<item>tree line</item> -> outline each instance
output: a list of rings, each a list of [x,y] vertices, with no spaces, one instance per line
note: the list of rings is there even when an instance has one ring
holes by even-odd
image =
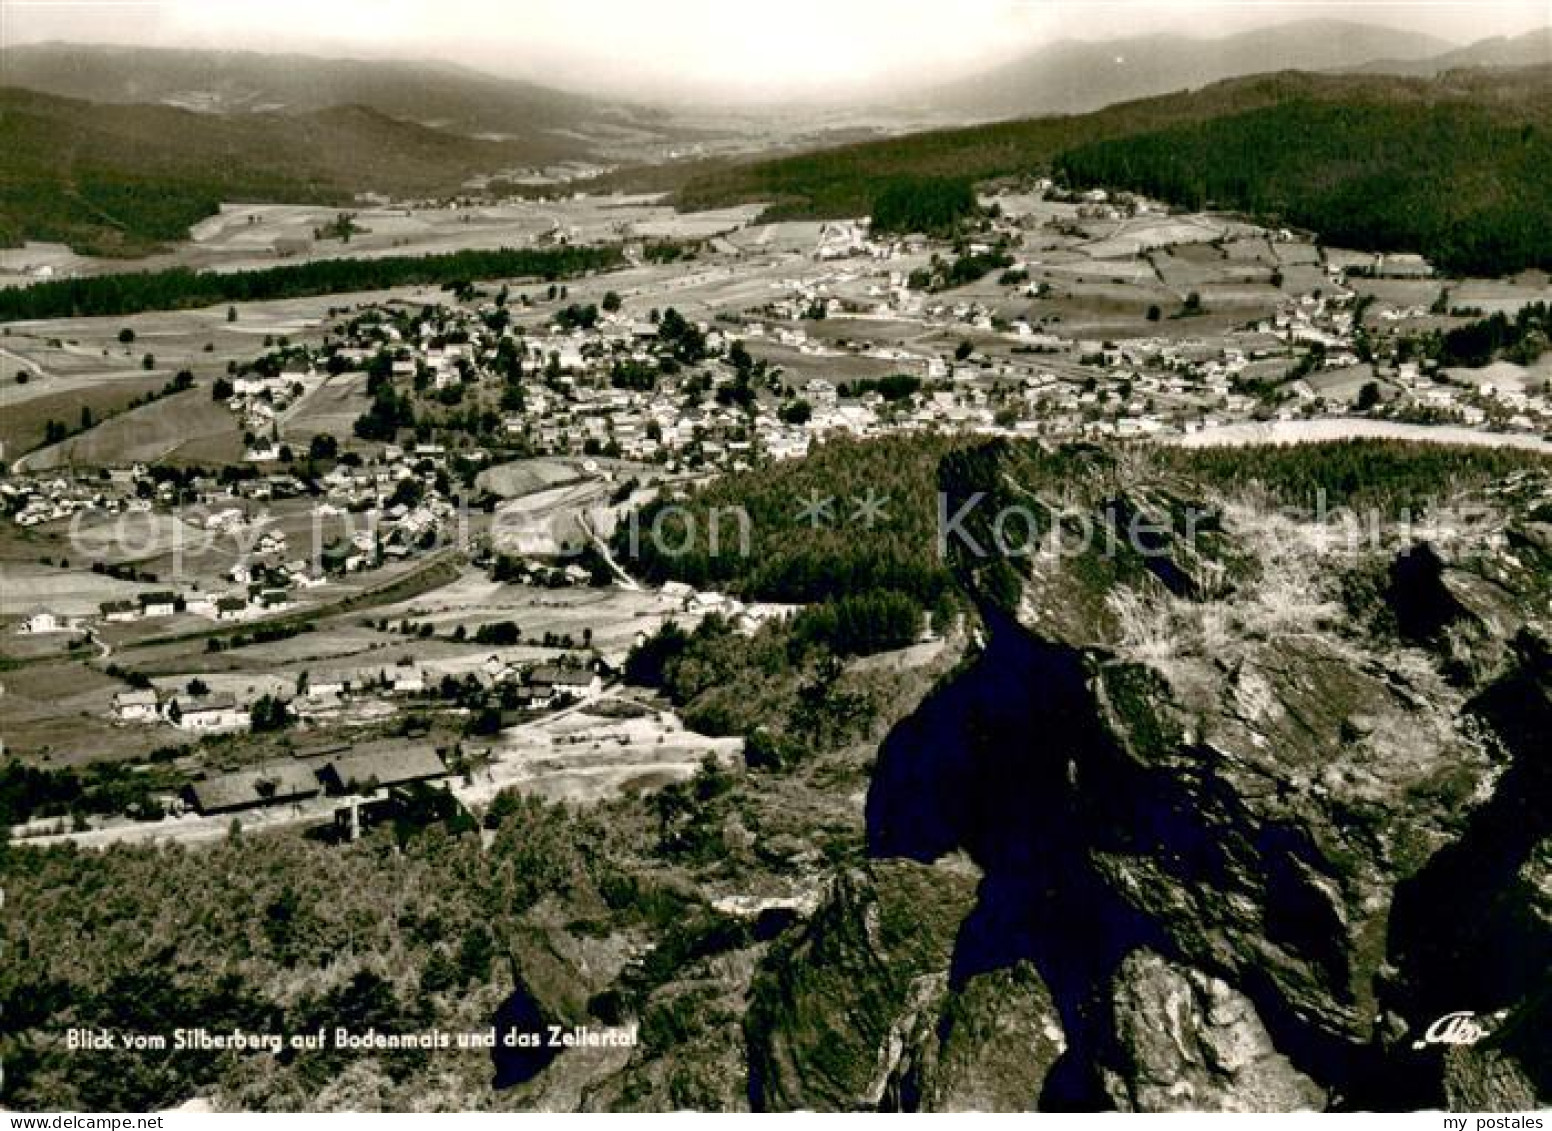
[[[871,230],[875,233],[920,233],[941,237],[951,236],[966,222],[979,214],[978,204],[970,180],[963,178],[939,177],[900,177],[887,182],[874,197],[871,215]]]
[[[655,582],[678,580],[702,588],[719,588],[750,599],[809,604],[882,589],[905,594],[926,610],[949,597],[953,580],[936,552],[936,471],[943,454],[966,442],[955,437],[923,435],[880,438],[872,441],[832,440],[814,448],[804,460],[783,462],[717,480],[684,499],[659,499],[645,505],[634,524],[622,524],[615,536],[614,551],[634,571]],[[870,497],[883,508],[875,513],[859,509]],[[748,553],[739,546],[740,530],[748,526]],[[823,503],[805,511],[804,501]]]
[[[1472,367],[1484,366],[1501,357],[1521,365],[1533,365],[1552,344],[1552,306],[1545,302],[1528,303],[1512,315],[1499,312],[1444,332],[1438,340],[1437,359],[1444,365]]]
[[[184,268],[56,280],[0,290],[0,322],[64,317],[120,315],[230,303],[262,301],[414,285],[457,285],[476,278],[529,277],[552,280],[616,266],[623,260],[617,245],[456,251],[437,255],[330,259],[301,264],[232,272],[194,271]]]

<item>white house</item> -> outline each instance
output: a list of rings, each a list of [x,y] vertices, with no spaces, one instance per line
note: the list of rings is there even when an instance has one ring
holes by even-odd
[[[31,612],[19,625],[19,632],[33,635],[54,633],[62,631],[67,627],[58,616],[49,610],[39,609]]]
[[[385,672],[385,676],[391,684],[393,692],[410,694],[424,692],[425,682],[423,673],[419,665],[397,665]]]
[[[165,592],[141,594],[139,599],[142,615],[146,617],[154,617],[173,616],[176,610],[176,598],[174,594]]]
[[[154,722],[158,716],[158,701],[156,691],[147,689],[121,691],[113,696],[113,710],[115,718],[121,722]]]
[[[184,730],[203,731],[221,731],[246,729],[250,722],[249,713],[238,706],[234,696],[227,694],[214,694],[203,696],[178,695],[169,703],[167,711],[169,721]]]
[[[343,696],[349,689],[351,685],[350,677],[345,673],[337,671],[326,671],[310,675],[307,684],[307,697],[315,699]]]
[[[594,700],[602,691],[601,677],[594,671],[546,665],[534,669],[528,682],[537,700],[549,702],[562,695],[585,701]]]

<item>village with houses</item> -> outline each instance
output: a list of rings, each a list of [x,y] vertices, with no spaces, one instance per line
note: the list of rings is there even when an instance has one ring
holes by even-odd
[[[1443,1113],[1443,1131],[1544,1128],[1552,1097],[1552,333],[1552,33],[1546,1],[1246,2],[706,5],[698,0],[217,4],[197,0],[0,0],[0,1108],[40,1127],[159,1127],[234,1113],[483,1113],[1196,1113]]]
[[[1545,364],[1451,367],[1421,348],[1430,329],[1545,294],[1547,284],[1440,280],[1420,257],[1348,252],[1216,214],[1179,214],[1138,196],[1067,192],[1038,180],[981,199],[986,220],[971,238],[871,235],[866,221],[755,224],[742,212],[672,242],[636,241],[625,270],[559,284],[471,283],[329,304],[213,354],[189,400],[224,439],[225,459],[84,456],[91,431],[21,456],[0,481],[0,514],[19,573],[6,596],[6,650],[22,665],[4,683],[25,687],[28,671],[90,671],[82,689],[60,697],[0,697],[0,738],[8,750],[74,764],[130,731],[146,755],[166,744],[187,785],[143,809],[173,823],[250,809],[303,811],[364,776],[305,769],[257,735],[282,729],[367,742],[447,708],[461,720],[439,738],[446,753],[473,729],[495,741],[612,697],[675,728],[672,714],[620,683],[627,652],[669,620],[690,626],[714,612],[749,631],[792,610],[638,579],[609,553],[609,537],[636,507],[729,474],[800,458],[826,443],[914,433],[1191,444],[1467,429],[1501,443],[1546,450],[1552,426],[1552,372]],[[425,742],[404,739],[380,749],[370,777],[384,787],[449,778],[474,789],[473,771]],[[648,774],[688,775],[714,741],[702,740]],[[6,329],[12,351],[55,332],[25,324]],[[235,307],[211,312],[210,333],[256,318]],[[62,831],[75,837],[128,817],[101,813]],[[156,334],[131,320],[115,332],[119,343]],[[60,836],[59,820],[17,832]]]

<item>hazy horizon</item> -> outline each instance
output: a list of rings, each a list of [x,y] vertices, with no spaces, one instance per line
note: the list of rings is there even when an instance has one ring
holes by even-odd
[[[1546,0],[1518,0],[1482,5],[1456,0],[1361,0],[1345,4],[1275,0],[1192,0],[1147,4],[1129,0],[965,0],[947,14],[941,2],[862,0],[848,3],[790,0],[778,12],[701,0],[642,2],[526,0],[514,6],[487,0],[274,0],[263,8],[216,0],[0,0],[0,46],[50,41],[295,53],[325,57],[390,58],[449,63],[570,90],[668,100],[714,98],[737,102],[863,97],[981,72],[1047,44],[1074,39],[1101,40],[1159,33],[1211,39],[1308,19],[1360,22],[1431,35],[1454,47],[1492,36],[1521,34],[1550,23]]]

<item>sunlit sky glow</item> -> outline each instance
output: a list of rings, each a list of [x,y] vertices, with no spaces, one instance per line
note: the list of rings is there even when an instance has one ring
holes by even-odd
[[[1145,3],[1138,0],[766,0],[456,0],[0,0],[0,43],[58,40],[442,59],[567,88],[694,97],[716,94],[743,99],[841,96],[887,85],[920,83],[994,65],[1046,41],[1159,32],[1214,36],[1302,18],[1343,18],[1426,32],[1460,44],[1491,35],[1516,34],[1552,22],[1550,0],[1436,0],[1352,0],[1342,4],[1280,0],[1191,0]]]

